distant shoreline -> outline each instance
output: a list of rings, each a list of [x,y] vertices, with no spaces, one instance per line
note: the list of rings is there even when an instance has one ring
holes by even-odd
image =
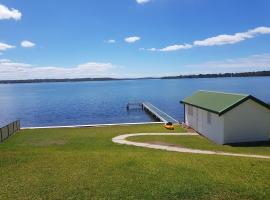
[[[135,80],[156,79],[189,79],[210,78],[220,78],[241,77],[265,77],[270,76],[270,71],[258,71],[254,72],[250,72],[232,73],[228,73],[208,74],[197,74],[173,76],[158,77],[154,77],[134,78],[105,78],[107,77],[101,78],[82,78],[62,79],[37,79],[17,80],[0,80],[0,84],[8,84],[29,83],[46,83],[67,82],[80,82],[101,81],[105,81],[126,80]]]

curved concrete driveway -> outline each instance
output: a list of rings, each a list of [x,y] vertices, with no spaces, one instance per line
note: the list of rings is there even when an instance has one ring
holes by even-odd
[[[116,136],[111,140],[115,143],[129,145],[140,147],[144,147],[148,148],[164,150],[169,151],[187,153],[201,154],[216,155],[234,156],[238,157],[242,157],[259,158],[270,159],[270,156],[257,155],[251,154],[241,154],[235,153],[221,152],[205,150],[193,149],[181,147],[168,146],[164,145],[153,144],[138,142],[134,142],[126,140],[128,137],[137,136],[155,135],[174,136],[176,136],[199,135],[196,133],[138,133],[134,134],[127,134]]]

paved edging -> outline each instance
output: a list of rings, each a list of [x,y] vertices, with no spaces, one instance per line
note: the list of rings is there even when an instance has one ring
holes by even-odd
[[[206,150],[194,149],[180,147],[176,147],[161,145],[153,144],[138,142],[134,142],[126,140],[128,137],[137,136],[156,135],[164,135],[168,136],[168,135],[172,136],[176,135],[180,136],[195,135],[199,135],[196,133],[138,133],[134,134],[126,134],[117,136],[111,139],[115,143],[129,145],[140,147],[144,147],[148,148],[164,150],[169,151],[187,153],[201,154],[216,155],[222,155],[229,156],[242,157],[259,158],[270,159],[270,156],[259,155],[249,154],[227,153],[229,152],[218,152]]]

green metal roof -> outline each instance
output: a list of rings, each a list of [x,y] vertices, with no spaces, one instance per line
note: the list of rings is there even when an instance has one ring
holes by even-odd
[[[242,94],[224,93],[220,92],[204,91],[199,91],[197,92],[196,92],[191,96],[185,98],[181,103],[188,104],[208,111],[221,115],[242,103],[243,102],[249,99],[251,99],[260,104],[268,108],[269,110],[269,105],[250,95]]]

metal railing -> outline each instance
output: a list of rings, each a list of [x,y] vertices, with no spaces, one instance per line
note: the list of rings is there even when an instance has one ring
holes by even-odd
[[[0,129],[0,142],[4,141],[6,139],[12,135],[16,132],[20,130],[20,120],[17,120],[1,128]]]

